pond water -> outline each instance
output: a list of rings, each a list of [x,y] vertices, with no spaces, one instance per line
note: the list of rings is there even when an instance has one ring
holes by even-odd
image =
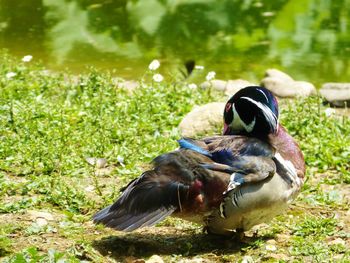
[[[75,73],[83,72],[89,65],[101,69],[114,70],[116,75],[130,79],[136,79],[143,75],[150,61],[156,58],[162,62],[161,70],[165,75],[176,71],[185,61],[192,60],[205,67],[205,72],[212,71],[217,72],[217,78],[224,79],[245,78],[252,81],[259,81],[267,68],[276,67],[285,71],[296,79],[305,80],[318,84],[328,81],[350,81],[350,0],[267,0],[263,1],[249,0],[111,0],[70,0],[28,0],[24,1],[2,0],[0,4],[0,47],[19,57],[30,54],[37,60],[41,60],[48,68],[56,70],[67,69]]]

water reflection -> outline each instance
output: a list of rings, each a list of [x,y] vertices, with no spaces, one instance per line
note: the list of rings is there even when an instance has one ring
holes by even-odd
[[[0,47],[8,48],[11,52],[20,56],[31,54],[36,58],[40,58],[50,67],[56,69],[66,68],[79,72],[89,65],[107,69],[116,69],[116,74],[129,78],[136,78],[142,75],[148,64],[154,58],[160,58],[170,68],[177,64],[192,59],[212,70],[216,71],[218,78],[247,78],[258,81],[267,67],[278,67],[298,78],[320,83],[324,81],[349,81],[350,71],[349,60],[350,50],[350,0],[279,0],[275,1],[233,0],[214,1],[208,0],[175,1],[171,0],[97,0],[93,1],[81,0],[29,0],[23,1],[1,0],[0,5]]]

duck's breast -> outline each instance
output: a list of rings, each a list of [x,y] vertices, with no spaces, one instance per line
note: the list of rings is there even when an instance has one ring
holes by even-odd
[[[248,230],[255,225],[267,222],[284,211],[293,199],[297,190],[276,173],[275,175],[261,182],[243,185],[230,192],[223,202],[222,206],[209,217],[207,222],[210,229],[213,233],[223,234],[228,231],[238,229]]]

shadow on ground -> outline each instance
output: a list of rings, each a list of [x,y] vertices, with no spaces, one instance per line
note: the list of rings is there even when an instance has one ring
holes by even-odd
[[[104,237],[102,239],[94,241],[93,246],[97,250],[104,256],[109,256],[118,259],[131,256],[134,257],[148,257],[155,254],[160,255],[185,255],[187,256],[211,253],[218,255],[222,254],[239,252],[242,248],[254,246],[255,241],[264,239],[264,237],[257,237],[245,238],[244,242],[240,242],[235,238],[231,238],[205,234],[206,233],[199,233],[175,231],[168,231],[161,227],[159,228],[154,228],[153,233],[130,233]]]

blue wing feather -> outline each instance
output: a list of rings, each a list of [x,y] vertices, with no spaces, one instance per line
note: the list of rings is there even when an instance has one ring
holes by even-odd
[[[211,158],[212,156],[212,154],[199,146],[193,143],[192,143],[188,140],[184,138],[183,138],[179,140],[178,141],[180,148],[185,149],[187,149],[192,150],[201,154],[207,156]]]

